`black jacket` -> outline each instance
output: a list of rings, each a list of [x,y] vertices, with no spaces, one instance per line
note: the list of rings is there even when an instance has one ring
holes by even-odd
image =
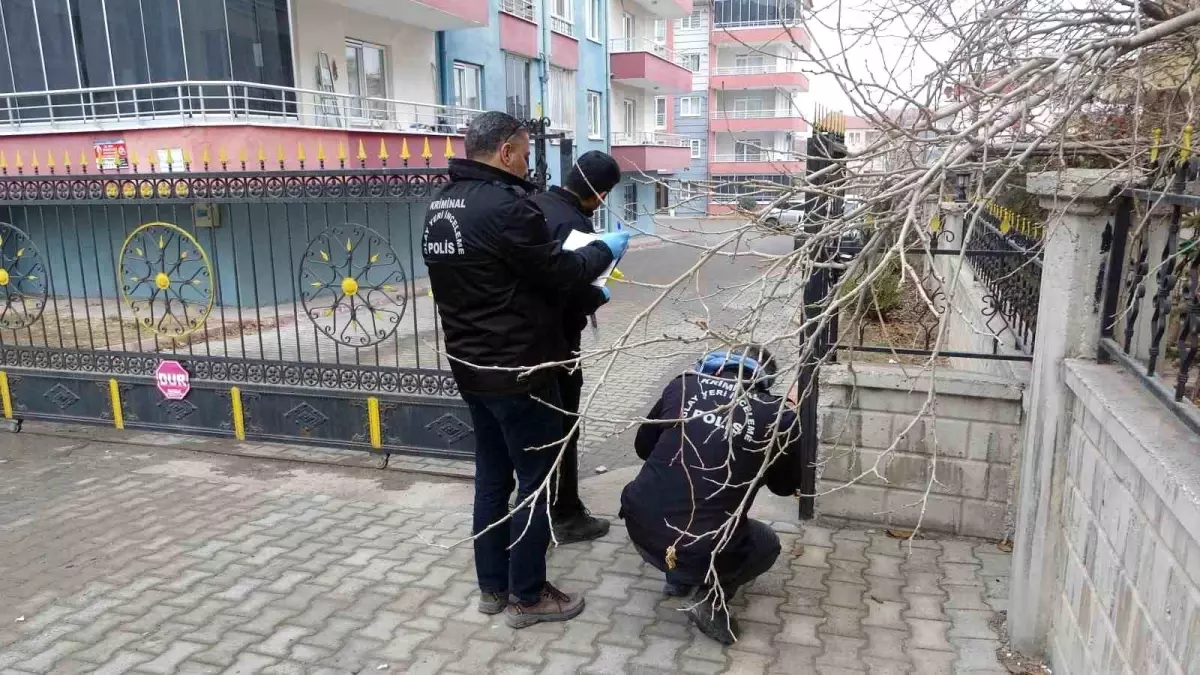
[[[686,536],[680,540],[680,530],[699,537],[718,528],[738,509],[769,453],[774,458],[754,493],[764,482],[773,493],[783,496],[794,495],[800,480],[792,460],[799,454],[800,429],[795,412],[777,396],[759,392],[737,394],[738,381],[688,372],[670,382],[646,418],[665,422],[646,422],[639,428],[635,442],[636,454],[646,462],[636,478],[622,490],[621,509],[631,540],[665,562],[667,548],[675,543],[677,565],[674,571],[684,583],[702,584],[716,542],[712,533],[699,540]],[[748,506],[721,556],[734,560],[743,553],[742,527]]]
[[[548,191],[532,197],[534,202],[544,214],[552,235],[559,243],[564,243],[572,230],[592,234],[594,230],[589,214],[585,212],[577,196],[561,187],[553,187]],[[605,303],[603,291],[589,281],[563,296],[562,308],[564,333],[569,349],[575,353],[580,350],[582,332],[587,326],[588,318]]]
[[[431,202],[422,240],[422,250],[445,335],[445,343],[457,385],[463,392],[491,394],[519,393],[555,377],[549,370],[521,378],[518,372],[475,369],[468,364],[517,368],[568,358],[569,351],[563,338],[560,294],[596,279],[613,260],[610,250],[600,241],[573,252],[564,251],[550,233],[543,214],[527,196],[533,187],[524,180],[484,164],[468,160],[450,160],[450,183],[440,189]]]

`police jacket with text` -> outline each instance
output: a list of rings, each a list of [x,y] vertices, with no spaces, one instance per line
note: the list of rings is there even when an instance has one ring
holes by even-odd
[[[559,187],[551,187],[549,191],[535,195],[532,199],[544,214],[553,237],[560,243],[565,242],[572,230],[592,235],[594,230],[590,216],[583,208],[579,198],[569,191]],[[563,328],[568,347],[573,352],[580,351],[582,331],[586,328],[589,316],[595,313],[605,302],[603,292],[589,281],[562,296]]]
[[[639,427],[635,442],[636,452],[645,462],[637,477],[625,487],[621,499],[621,517],[625,519],[630,539],[665,564],[667,547],[675,546],[676,567],[672,572],[683,583],[702,585],[719,533],[715,533],[739,507],[748,493],[766,485],[773,493],[783,496],[794,495],[799,483],[794,461],[799,453],[800,429],[795,412],[781,398],[760,390],[747,391],[737,380],[688,372],[669,383],[647,417],[650,421]],[[748,503],[730,540],[718,555],[718,569],[745,555],[744,524]],[[752,489],[751,485],[769,455],[773,458],[763,478]]]
[[[487,394],[521,393],[554,377],[548,369],[521,378],[520,372],[478,369],[470,365],[522,368],[568,357],[569,353],[563,336],[560,294],[596,279],[613,260],[610,250],[599,241],[573,252],[563,250],[560,243],[552,237],[542,213],[528,197],[534,187],[522,179],[477,161],[452,159],[449,167],[450,183],[441,188],[431,202],[422,240],[423,256],[442,323],[452,371],[460,391]]]

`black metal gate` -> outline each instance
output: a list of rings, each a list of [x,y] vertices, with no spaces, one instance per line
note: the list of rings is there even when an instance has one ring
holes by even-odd
[[[447,179],[444,169],[429,168],[430,146],[425,142],[425,168],[410,168],[406,143],[400,167],[388,167],[385,147],[378,154],[384,168],[369,168],[360,145],[358,166],[348,165],[344,149],[329,167],[319,147],[315,166],[305,167],[303,149],[297,154],[301,171],[271,170],[260,149],[257,161],[202,160],[182,173],[160,173],[151,164],[124,174],[97,174],[51,162],[4,170],[0,185],[0,401],[8,420],[36,419],[101,424],[124,428],[226,436],[241,440],[306,441],[386,453],[398,452],[469,458],[473,449],[472,429],[441,351],[441,336],[419,249],[423,221],[434,189]],[[188,374],[186,386],[170,362],[177,362]]]
[[[814,518],[820,444],[819,427],[820,368],[823,364],[837,363],[839,351],[889,354],[898,357],[932,357],[1032,362],[1032,349],[1036,327],[1041,276],[1041,227],[992,202],[971,204],[964,216],[965,241],[951,248],[944,245],[955,242],[955,233],[940,228],[940,215],[934,215],[930,224],[929,243],[912,242],[908,259],[925,265],[923,282],[937,311],[929,311],[922,324],[923,340],[913,345],[867,344],[861,329],[848,337],[841,328],[838,314],[829,318],[820,326],[814,320],[822,315],[841,274],[832,267],[815,268],[804,285],[805,329],[801,334],[801,370],[802,396],[798,406],[801,423],[801,450],[796,467],[800,480],[800,519]],[[942,313],[946,312],[946,295],[928,266],[937,256],[964,256],[984,290],[982,320],[993,335],[1011,335],[1020,353],[1002,354],[994,337],[991,352],[959,351],[933,348]],[[843,217],[844,205],[841,186],[845,178],[846,153],[844,119],[837,112],[818,116],[807,150],[806,225],[797,238],[797,247]],[[811,255],[819,262],[850,259],[871,249],[871,241],[851,238],[828,239]],[[955,201],[966,202],[965,191]]]

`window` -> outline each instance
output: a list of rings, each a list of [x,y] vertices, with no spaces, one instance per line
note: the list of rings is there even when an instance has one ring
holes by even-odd
[[[631,138],[635,135],[637,127],[637,104],[635,100],[629,99],[623,100],[623,132]]]
[[[586,0],[588,6],[587,8],[586,27],[588,40],[600,41],[601,25],[604,20],[603,7],[603,0]]]
[[[588,137],[595,139],[599,139],[603,138],[604,132],[604,127],[603,123],[604,119],[603,102],[602,94],[594,91],[587,91],[588,120]]]
[[[385,99],[388,95],[386,83],[386,52],[384,47],[356,40],[347,40],[345,53],[346,71],[349,93],[358,98],[357,102],[351,104],[351,116],[363,119],[387,119],[388,114],[387,102],[376,99]]]
[[[736,119],[759,118],[763,116],[763,104],[762,99],[756,98],[740,98],[733,101],[732,112],[731,117]]]
[[[667,101],[666,97],[655,97],[655,129],[665,129],[667,126]]]
[[[552,30],[569,36],[573,36],[573,12],[574,0],[553,0],[552,11],[552,20],[551,24]]]
[[[667,24],[665,20],[659,19],[654,21],[653,26],[653,36],[655,44],[665,45],[666,39]]]
[[[458,107],[467,108],[476,110],[483,109],[482,86],[482,68],[478,65],[455,61],[454,66],[454,105]]]
[[[765,61],[763,55],[759,54],[746,54],[735,56],[735,66],[740,72],[749,73],[765,72],[764,67]]]
[[[529,60],[506,54],[505,59],[505,76],[506,112],[520,119],[528,119],[532,117],[530,102],[530,64]]]
[[[622,37],[626,39],[627,44],[632,45],[633,40],[636,36],[636,21],[634,16],[627,12],[622,14]]]
[[[575,71],[559,68],[551,66],[550,71],[550,95],[549,116],[552,128],[563,129],[576,129],[575,103],[576,98],[575,77]]]
[[[735,145],[735,161],[762,161],[762,143],[761,139],[745,139],[747,140],[737,141]]]
[[[684,66],[693,72],[699,72],[701,68],[701,52],[689,52],[681,54],[681,55]]]
[[[691,159],[699,159],[703,157],[703,143],[702,139],[690,139]]]
[[[793,25],[797,23],[802,7],[801,0],[757,0],[751,3],[744,0],[714,0],[713,5],[714,22],[717,27],[734,26],[748,26]]]
[[[623,216],[626,223],[636,223],[638,216],[637,189],[637,183],[633,181],[626,183],[623,190],[624,202]]]
[[[679,28],[686,30],[700,30],[705,28],[705,16],[702,8],[696,8],[689,16],[685,17],[679,21]]]
[[[698,96],[680,97],[680,117],[699,117],[702,113],[702,99]]]

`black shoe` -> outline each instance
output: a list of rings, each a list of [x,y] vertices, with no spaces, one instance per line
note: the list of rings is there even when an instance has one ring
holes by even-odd
[[[662,593],[666,596],[671,597],[686,597],[692,594],[695,589],[691,586],[667,581],[664,585]]]
[[[609,532],[610,524],[609,520],[593,517],[586,510],[582,512],[564,517],[554,517],[554,535],[560,545],[570,544],[598,539],[604,536]]]
[[[479,611],[486,615],[496,615],[503,611],[508,605],[508,593],[493,593],[481,591],[477,606]]]
[[[687,610],[689,622],[695,625],[702,633],[723,645],[728,646],[733,645],[737,640],[739,629],[737,621],[729,614],[727,609],[715,607],[716,597],[709,597],[708,589],[698,589],[691,599],[698,604]]]

